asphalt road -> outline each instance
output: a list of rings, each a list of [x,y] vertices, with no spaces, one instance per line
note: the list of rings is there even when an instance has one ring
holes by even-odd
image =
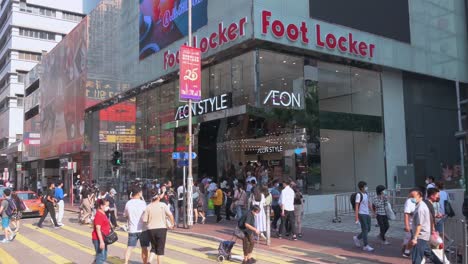
[[[36,227],[37,218],[27,219],[22,220],[22,226],[19,233],[13,242],[0,245],[0,263],[7,264],[23,263],[27,264],[58,263],[92,263],[94,259],[94,250],[91,240],[91,226],[77,224],[77,213],[66,212],[64,222],[65,226],[59,229],[53,229],[51,222],[46,219],[43,230]],[[188,234],[182,234],[170,232],[166,246],[166,255],[163,259],[163,263],[181,264],[186,263],[194,264],[199,263],[216,263],[218,243],[214,241],[197,237],[193,237]],[[255,250],[253,255],[258,259],[258,263],[271,263],[275,264],[286,263],[306,263],[303,261],[297,260],[277,253],[259,250]],[[124,263],[123,256],[126,248],[127,233],[118,231],[119,241],[109,247],[108,263]],[[223,263],[240,263],[237,259],[241,253],[241,242],[238,241],[233,252],[234,261],[226,261]],[[135,248],[131,258],[131,263],[142,263],[140,256],[141,249]],[[3,239],[3,234],[0,239]]]

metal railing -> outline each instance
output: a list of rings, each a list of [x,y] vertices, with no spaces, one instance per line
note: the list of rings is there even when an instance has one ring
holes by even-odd
[[[445,251],[441,259],[443,263],[448,263],[446,260],[450,261],[450,263],[468,264],[468,248],[467,231],[467,227],[466,220],[460,219],[450,218],[446,218],[444,225],[443,232]]]
[[[344,193],[335,195],[334,199],[334,203],[335,215],[331,222],[336,223],[342,223],[342,217],[346,215],[350,215],[354,214],[354,210],[351,204],[350,199],[354,192]],[[410,189],[405,188],[405,189],[392,190],[388,190],[388,199],[397,218],[396,220],[399,221],[403,220],[404,214],[404,205],[407,199],[408,193]],[[368,192],[370,203],[375,197],[377,192]]]

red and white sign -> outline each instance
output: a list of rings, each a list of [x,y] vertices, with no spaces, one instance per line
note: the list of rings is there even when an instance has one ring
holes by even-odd
[[[314,27],[315,31],[315,45],[320,48],[326,48],[329,50],[337,50],[342,53],[346,53],[357,56],[364,57],[371,59],[374,57],[376,45],[365,41],[356,40],[356,38],[351,32],[342,36],[336,35],[332,33],[322,32],[321,26],[318,22]],[[264,36],[270,33],[277,39],[281,39],[286,36],[290,42],[296,42],[300,40],[304,45],[309,45],[310,41],[309,30],[308,24],[304,20],[298,25],[291,23],[284,23],[283,21],[271,19],[272,15],[272,12],[264,10],[262,12],[261,31]]]
[[[206,53],[210,50],[213,50],[223,46],[225,44],[229,43],[238,39],[238,38],[246,36],[246,31],[247,17],[245,17],[236,22],[232,23],[227,26],[226,27],[222,21],[218,25],[218,30],[208,35],[210,36],[200,38],[196,35],[193,36],[192,43],[196,46],[194,47],[199,47],[202,53]],[[175,67],[179,62],[179,50],[175,53],[171,52],[171,50],[167,50],[164,54],[164,70]]]
[[[179,54],[180,62],[179,87],[179,100],[183,101],[189,99],[197,101],[201,100],[201,50],[197,48],[185,46],[181,46]]]

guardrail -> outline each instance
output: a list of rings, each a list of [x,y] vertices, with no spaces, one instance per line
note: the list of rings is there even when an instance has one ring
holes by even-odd
[[[467,229],[467,225],[466,220],[450,218],[447,218],[444,224],[443,233],[445,249],[445,253],[442,257],[441,261],[444,263],[455,263],[468,264],[468,250]]]
[[[333,223],[342,223],[342,217],[346,215],[350,215],[354,214],[354,210],[351,205],[350,198],[354,192],[344,193],[335,195],[334,200],[335,212],[335,216],[332,220]],[[404,216],[404,205],[407,199],[409,188],[393,190],[388,190],[388,199],[392,206],[392,208],[396,215],[398,221],[402,221]],[[370,203],[375,197],[377,192],[368,192]]]

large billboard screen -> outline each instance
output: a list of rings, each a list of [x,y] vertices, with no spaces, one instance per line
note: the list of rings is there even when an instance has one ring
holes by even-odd
[[[41,147],[40,152],[41,158],[48,158],[58,156],[67,153],[75,153],[82,150],[84,131],[84,112],[86,100],[85,95],[86,76],[87,38],[88,21],[85,17],[74,30],[67,35],[63,41],[59,44],[43,58],[42,62],[44,73],[40,84],[41,88],[40,107],[41,124],[40,135],[40,143]]]
[[[404,42],[410,43],[409,7],[408,0],[394,0],[392,1],[386,0],[309,0],[310,17],[335,24],[337,24],[345,26],[385,37]]]
[[[140,48],[140,60],[144,59],[150,55],[158,52],[172,43],[188,35],[188,0],[140,0],[139,30],[140,30],[139,38]],[[208,0],[192,0],[192,31],[195,31],[206,25],[208,20],[207,13]]]

